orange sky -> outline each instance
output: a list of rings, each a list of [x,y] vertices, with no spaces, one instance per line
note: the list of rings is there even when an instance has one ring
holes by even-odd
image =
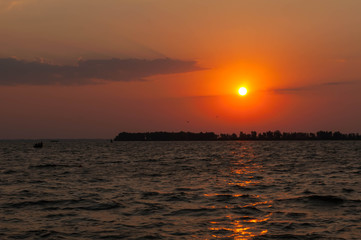
[[[154,1],[140,0],[107,1],[93,0],[0,0],[0,139],[27,138],[112,138],[120,131],[205,131],[226,132],[279,130],[284,131],[312,131],[325,130],[349,132],[361,132],[361,93],[361,0],[316,0],[312,1],[294,0],[231,0],[225,1],[207,0],[158,0]],[[250,93],[244,97],[237,96],[237,89],[245,85]]]

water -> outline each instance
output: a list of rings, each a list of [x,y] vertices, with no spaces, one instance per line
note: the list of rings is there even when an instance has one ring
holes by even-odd
[[[0,239],[236,239],[241,240],[260,239],[361,239],[361,142],[331,141],[314,142],[310,141],[298,142],[138,142],[76,141],[44,142],[44,148],[34,150],[32,141],[2,141],[0,145]]]

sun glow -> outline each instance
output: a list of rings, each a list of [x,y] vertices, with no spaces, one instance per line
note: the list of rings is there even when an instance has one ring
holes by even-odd
[[[247,93],[247,89],[244,87],[240,87],[242,88],[239,88],[238,92],[241,96],[245,96]]]

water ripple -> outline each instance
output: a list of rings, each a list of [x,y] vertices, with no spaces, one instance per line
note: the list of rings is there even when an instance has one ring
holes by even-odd
[[[297,239],[334,239],[357,240],[361,234],[360,222],[361,202],[361,142],[318,142],[314,141],[292,142],[116,142],[112,144],[107,141],[76,141],[44,142],[44,148],[35,150],[31,141],[0,141],[0,239],[236,239],[240,240]]]

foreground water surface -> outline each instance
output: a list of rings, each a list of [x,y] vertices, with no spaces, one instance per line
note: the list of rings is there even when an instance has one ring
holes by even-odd
[[[223,142],[111,142],[100,141],[74,141],[44,142],[44,148],[34,150],[32,141],[0,141],[0,239],[236,239],[241,240],[256,239],[260,240],[273,239],[361,239],[361,141],[319,141],[243,142],[239,141]]]

